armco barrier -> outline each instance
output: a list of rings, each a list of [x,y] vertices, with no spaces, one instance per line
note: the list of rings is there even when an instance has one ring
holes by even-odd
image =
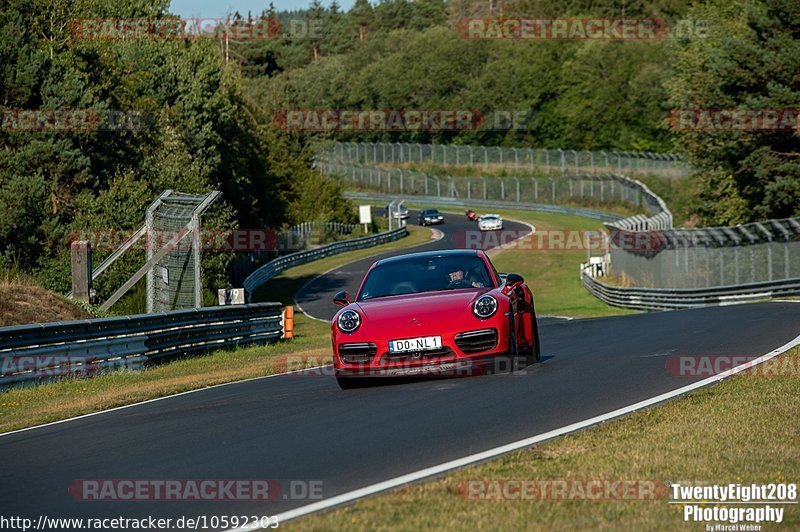
[[[453,198],[432,196],[385,194],[362,192],[345,192],[345,198],[367,202],[386,202],[391,199],[402,200],[419,204],[442,206],[449,206],[461,208],[466,207],[480,207],[492,209],[506,209],[529,210],[548,213],[572,215],[595,219],[606,222],[615,222],[621,220],[622,216],[605,212],[584,208],[557,205],[507,201],[473,200],[466,202],[458,198]]]
[[[275,259],[260,267],[245,279],[243,284],[249,301],[252,295],[257,288],[286,269],[303,264],[348,251],[370,247],[399,239],[407,235],[405,226],[394,230],[372,235],[337,242],[316,248],[286,255]]]
[[[606,284],[591,276],[585,267],[581,272],[581,279],[585,288],[597,298],[612,306],[642,310],[672,310],[708,306],[733,304],[785,296],[800,295],[800,279],[790,279],[786,280],[697,289],[677,289],[620,287]]]
[[[0,389],[19,383],[40,381],[73,375],[91,375],[99,372],[122,367],[137,368],[145,362],[176,357],[224,347],[261,343],[277,340],[283,335],[282,306],[278,303],[260,303],[256,304],[210,307],[130,316],[15,326],[0,328]]]

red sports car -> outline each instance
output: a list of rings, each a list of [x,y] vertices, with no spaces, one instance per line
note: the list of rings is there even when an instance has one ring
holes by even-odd
[[[338,292],[333,301],[343,307],[334,317],[331,323],[335,373],[340,386],[345,389],[365,384],[374,378],[466,375],[504,368],[513,370],[539,360],[539,337],[532,293],[520,275],[510,273],[504,278],[499,275],[484,252],[477,250],[449,250],[409,254],[380,260],[372,265],[363,280],[355,300],[351,301],[346,292]]]

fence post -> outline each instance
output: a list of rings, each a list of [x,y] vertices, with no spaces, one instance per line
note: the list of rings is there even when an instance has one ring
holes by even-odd
[[[73,241],[70,246],[71,250],[71,262],[72,294],[73,298],[79,300],[87,302],[90,300],[90,292],[92,285],[92,251],[90,241]]]

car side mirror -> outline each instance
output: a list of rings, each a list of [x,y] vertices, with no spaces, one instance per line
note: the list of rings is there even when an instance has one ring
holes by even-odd
[[[505,285],[503,288],[503,293],[508,293],[512,290],[520,286],[524,283],[524,279],[521,275],[514,273],[508,273],[505,279]]]
[[[350,303],[349,298],[349,294],[345,291],[340,291],[333,297],[333,301],[335,304],[343,307],[348,305]]]

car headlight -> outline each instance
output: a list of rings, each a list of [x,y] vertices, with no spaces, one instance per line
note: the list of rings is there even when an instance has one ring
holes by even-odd
[[[352,310],[346,310],[340,314],[337,321],[339,329],[343,332],[348,333],[352,333],[359,327],[361,322],[360,315],[356,312]]]
[[[473,312],[476,317],[483,319],[490,317],[495,314],[498,308],[497,300],[493,296],[485,295],[477,299],[473,305]]]

